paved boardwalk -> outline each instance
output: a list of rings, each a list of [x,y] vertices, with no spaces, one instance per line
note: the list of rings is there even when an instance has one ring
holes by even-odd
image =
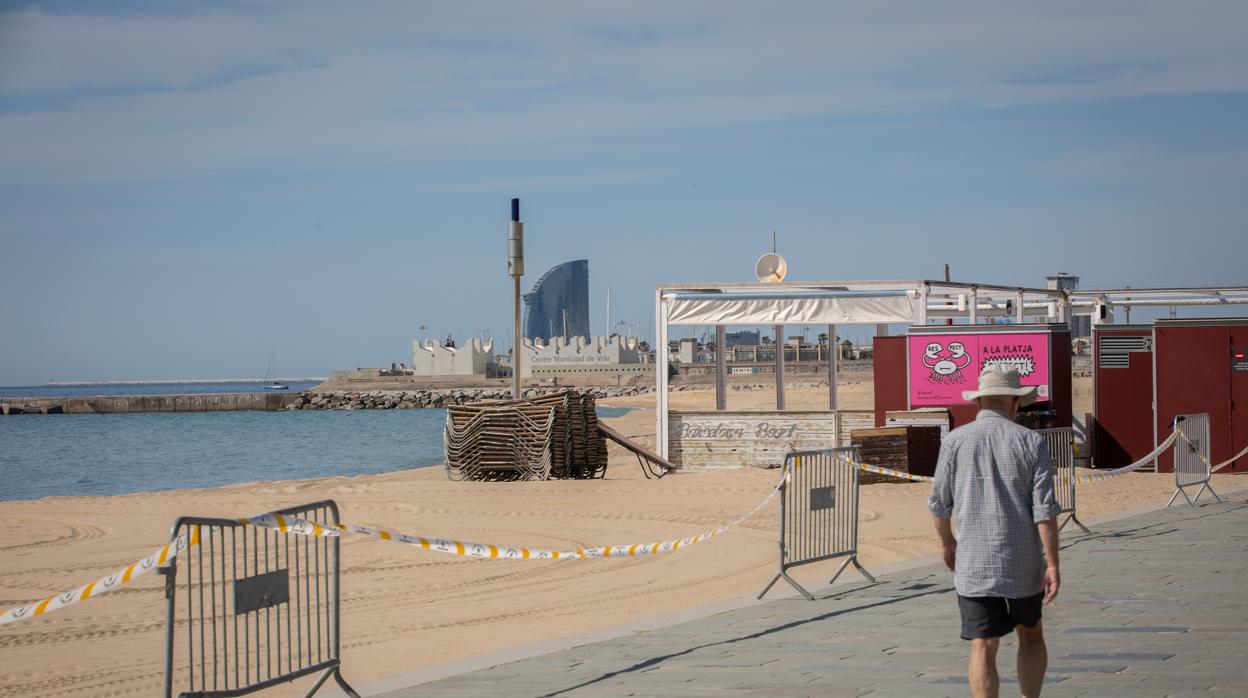
[[[965,644],[957,638],[957,611],[949,573],[941,567],[925,567],[894,575],[874,585],[841,585],[825,590],[815,603],[795,598],[757,605],[666,628],[574,648],[384,694],[389,698],[493,696],[907,696],[966,696]],[[1093,534],[1062,538],[1064,587],[1057,603],[1045,611],[1050,660],[1046,696],[1248,696],[1248,567],[1248,500],[1239,492],[1222,504],[1177,507],[1093,526]],[[1003,695],[1017,695],[1012,676],[1016,645],[1011,636],[1002,646]]]

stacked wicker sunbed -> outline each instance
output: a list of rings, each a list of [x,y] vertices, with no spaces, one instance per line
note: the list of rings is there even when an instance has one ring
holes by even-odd
[[[454,480],[543,480],[551,478],[595,478],[605,474],[607,459],[605,438],[598,428],[595,401],[592,396],[574,391],[565,391],[524,400],[489,401],[448,407],[444,439],[448,477]]]

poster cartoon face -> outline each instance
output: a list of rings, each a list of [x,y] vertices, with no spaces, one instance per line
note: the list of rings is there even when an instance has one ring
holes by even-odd
[[[977,389],[979,374],[985,366],[996,364],[1007,365],[1019,371],[1022,385],[1037,385],[1037,399],[1043,401],[1049,398],[1049,336],[1045,333],[912,335],[908,337],[908,353],[911,407],[963,404],[962,392]]]

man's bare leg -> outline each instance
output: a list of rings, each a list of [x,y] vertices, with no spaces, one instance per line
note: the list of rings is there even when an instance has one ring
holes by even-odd
[[[1019,643],[1017,659],[1017,667],[1021,696],[1025,698],[1036,698],[1040,696],[1047,665],[1047,649],[1042,630],[1042,622],[1038,622],[1035,626],[1030,628],[1020,625],[1015,627]]]
[[[996,663],[996,657],[999,646],[999,637],[989,639],[971,639],[971,647],[969,667],[968,671],[970,687],[974,698],[998,698],[999,690],[999,679]]]

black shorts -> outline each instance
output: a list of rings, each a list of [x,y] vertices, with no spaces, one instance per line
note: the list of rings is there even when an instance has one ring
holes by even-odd
[[[961,618],[961,636],[963,640],[997,638],[1011,633],[1017,625],[1032,627],[1041,621],[1043,593],[1039,593],[1033,596],[1015,599],[999,597],[967,597],[957,596]]]

